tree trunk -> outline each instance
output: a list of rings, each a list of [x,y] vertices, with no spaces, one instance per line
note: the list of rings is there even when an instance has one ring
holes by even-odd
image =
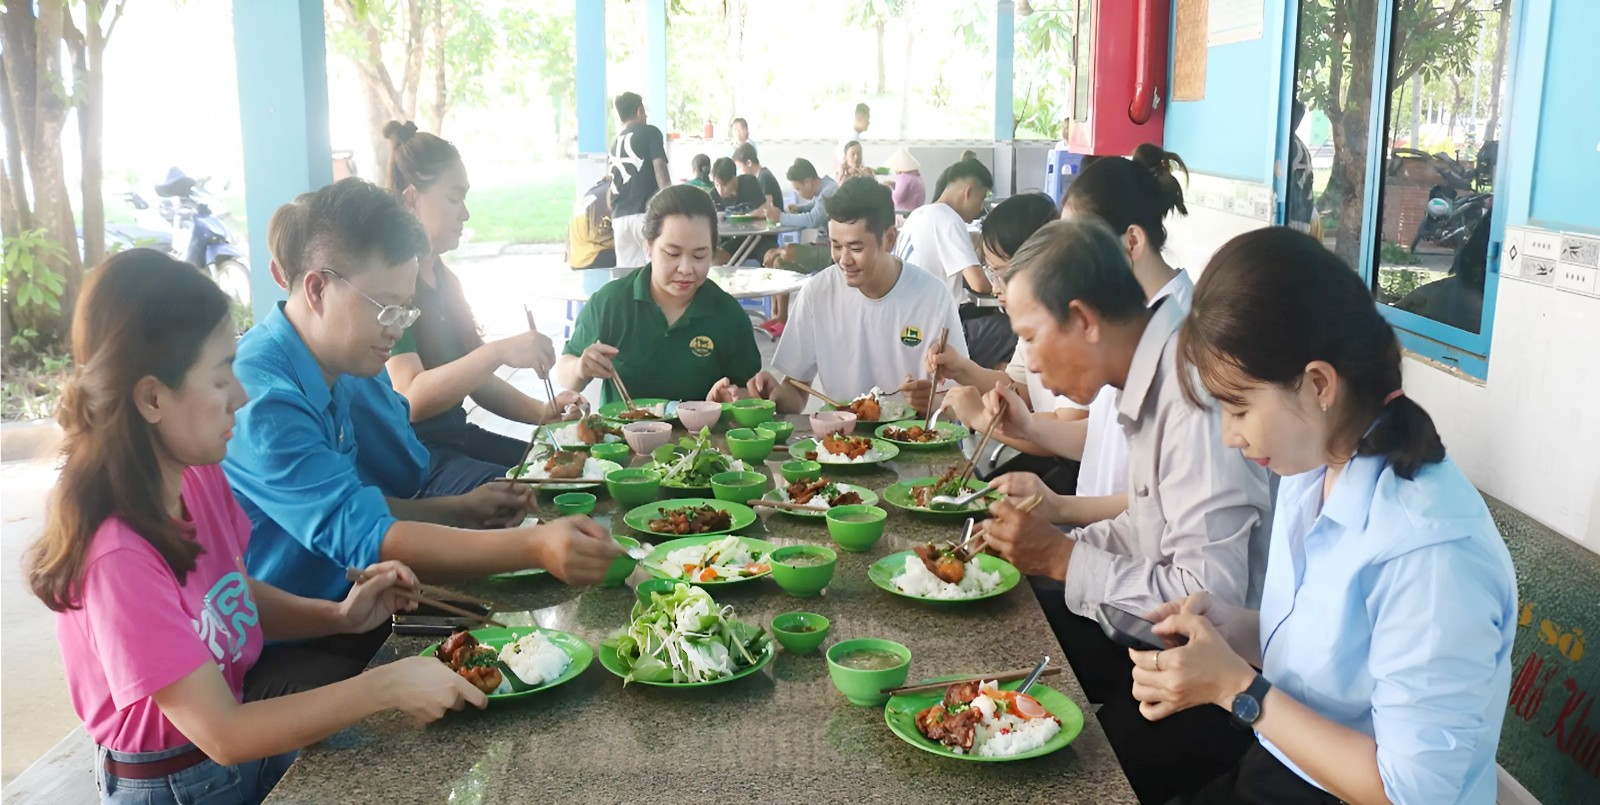
[[[432,133],[443,137],[443,122],[447,109],[447,76],[445,51],[447,31],[444,15],[443,0],[434,0],[432,28],[434,43],[435,74],[434,79],[434,95],[432,107]]]
[[[10,73],[4,59],[0,59],[0,123],[10,135],[5,137],[6,145],[5,161],[0,169],[4,181],[0,183],[0,235],[12,237],[32,227],[32,215],[26,192],[21,141],[22,128],[13,103]],[[9,51],[12,41],[9,34],[3,34],[4,49]]]
[[[46,230],[50,238],[62,247],[63,254],[58,263],[66,284],[61,301],[63,316],[69,318],[81,277],[82,255],[78,245],[76,230],[65,178],[65,172],[60,145],[68,109],[65,100],[56,91],[54,83],[65,78],[61,62],[65,21],[64,0],[40,0],[36,27],[35,74],[35,111],[32,131],[25,140],[24,152],[32,185],[36,224]]]
[[[1496,47],[1491,76],[1489,110],[1485,129],[1484,140],[1498,140],[1497,130],[1499,123],[1501,100],[1501,90],[1505,75],[1505,63],[1510,20],[1512,14],[1513,0],[1502,0],[1500,15],[1496,35]]]
[[[392,119],[404,122],[405,118],[398,110],[391,108],[390,99],[363,74],[361,83],[369,120],[368,133],[372,149],[373,162],[367,175],[371,181],[382,186],[387,186],[388,176],[387,170],[391,147],[388,139],[384,137],[382,131],[387,122]]]
[[[405,58],[405,69],[401,93],[406,120],[415,120],[417,116],[417,101],[425,52],[424,10],[422,0],[407,0],[408,12],[408,23]]]
[[[885,53],[885,24],[880,18],[875,25],[877,49],[876,95],[882,97],[886,92]]]

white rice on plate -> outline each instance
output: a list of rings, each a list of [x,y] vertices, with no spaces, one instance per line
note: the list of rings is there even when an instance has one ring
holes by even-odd
[[[564,447],[583,447],[588,445],[577,436],[577,422],[570,422],[557,427],[552,427],[552,431],[558,444]],[[607,434],[602,438],[602,443],[615,443],[623,441],[621,437],[611,434]]]
[[[614,462],[605,462],[591,457],[586,458],[582,472],[581,478],[603,478],[608,469],[611,469]],[[548,478],[549,474],[545,467],[545,460],[535,459],[531,462],[525,477],[531,479],[541,479]],[[558,483],[549,485],[545,488],[554,489],[568,485]]]
[[[823,464],[860,464],[876,462],[883,460],[882,452],[878,449],[875,442],[873,447],[860,456],[853,458],[840,454],[829,453],[818,444],[816,461]]]
[[[543,633],[533,632],[505,645],[500,649],[499,658],[524,685],[535,687],[551,682],[564,674],[571,662],[571,657],[547,638]],[[509,681],[504,679],[494,693],[501,694],[514,692]]]
[[[960,584],[953,584],[942,580],[929,571],[921,559],[913,554],[906,557],[903,572],[893,578],[893,584],[902,592],[916,597],[939,600],[958,600],[977,597],[993,591],[1001,584],[1001,573],[983,571],[975,560],[966,563],[964,578]]]
[[[1041,748],[1060,732],[1062,726],[1055,717],[1024,719],[1012,714],[997,714],[991,717],[986,717],[977,725],[974,741],[974,754],[981,757],[1011,757]]]

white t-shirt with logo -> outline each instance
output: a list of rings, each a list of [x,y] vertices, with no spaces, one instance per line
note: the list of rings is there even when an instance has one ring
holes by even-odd
[[[968,303],[972,299],[961,274],[966,268],[981,264],[968,225],[955,210],[945,203],[935,202],[913,210],[900,228],[895,255],[909,264],[921,266],[943,282],[958,305]]]
[[[1126,492],[1128,484],[1128,443],[1117,416],[1117,403],[1121,391],[1109,385],[1102,388],[1090,406],[1084,450],[1077,485],[1078,496],[1107,496]],[[1185,314],[1191,307],[1194,285],[1186,272],[1181,270],[1147,303],[1152,306],[1158,301],[1170,296],[1170,304],[1178,304]]]
[[[775,372],[819,385],[822,391],[835,399],[848,400],[867,393],[874,387],[887,391],[900,387],[907,375],[920,380],[926,378],[925,353],[937,341],[942,328],[949,328],[948,347],[963,356],[968,355],[957,307],[944,286],[926,271],[905,263],[893,288],[880,299],[872,299],[846,283],[843,272],[834,264],[816,275],[796,294],[784,332],[771,362]]]

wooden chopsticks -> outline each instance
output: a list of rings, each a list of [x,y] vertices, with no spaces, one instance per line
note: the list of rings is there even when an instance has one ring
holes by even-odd
[[[1033,671],[1032,667],[1013,671],[962,678],[939,682],[929,682],[895,688],[881,689],[880,694],[893,695],[941,690],[945,689],[952,685],[990,681],[1001,683],[1025,678]],[[1045,668],[1040,674],[1040,677],[1060,675],[1063,671],[1063,667],[1058,665]]]
[[[849,407],[823,394],[819,391],[805,383],[794,378],[790,377],[785,380],[797,389],[814,397],[825,403],[831,405],[836,409],[843,410]]]
[[[930,378],[931,382],[927,415],[924,420],[924,430],[932,430],[934,417],[937,410],[935,403],[940,381],[937,365]],[[947,346],[949,331],[949,327],[944,327],[941,331],[937,348],[938,352],[942,354]]]
[[[611,379],[618,392],[626,406],[625,410],[630,411],[638,409],[619,374],[613,368],[613,373]]]
[[[606,479],[576,478],[569,479],[563,478],[518,478],[502,477],[494,479],[490,482],[503,483],[510,483],[532,485],[559,484],[604,484]]]
[[[816,506],[783,501],[752,500],[747,504],[752,508],[771,508],[791,511],[812,512],[822,513],[828,511],[827,507]]]
[[[989,427],[983,434],[979,444],[967,462],[967,465],[959,477],[959,489],[965,489],[967,483],[976,469],[976,464],[984,449],[992,438],[995,431],[1006,414],[1009,400],[1001,396],[998,410]]]
[[[420,584],[418,589],[397,587],[396,591],[409,600],[466,618],[478,621],[486,625],[505,628],[504,624],[485,614],[470,611],[430,596],[447,596],[458,600],[483,606],[487,608],[491,606],[488,602],[455,591],[424,584]],[[360,583],[366,580],[366,573],[356,568],[346,568],[346,578],[353,583]]]

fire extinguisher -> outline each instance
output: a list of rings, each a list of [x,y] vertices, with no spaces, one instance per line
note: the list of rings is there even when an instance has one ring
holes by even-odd
[[[713,122],[709,117],[705,121],[703,131],[703,138],[708,141],[714,139],[714,126]]]

